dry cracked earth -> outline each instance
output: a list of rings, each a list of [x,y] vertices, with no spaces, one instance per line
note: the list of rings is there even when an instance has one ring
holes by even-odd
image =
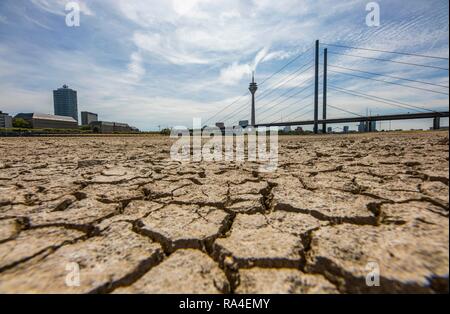
[[[303,137],[297,136],[280,137],[279,167],[274,173],[259,173],[257,163],[208,162],[182,163],[170,160],[171,139],[157,136],[124,137],[0,138],[0,293],[357,293],[402,292],[435,293],[448,292],[449,260],[448,172],[449,142],[447,132],[424,132],[360,135]],[[380,286],[367,286],[368,263],[378,263],[380,274]],[[79,285],[72,284],[68,277],[73,275],[73,263],[79,267]]]

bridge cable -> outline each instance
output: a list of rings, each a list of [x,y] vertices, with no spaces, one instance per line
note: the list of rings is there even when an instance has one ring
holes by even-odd
[[[262,81],[259,85],[262,85],[267,81],[283,70],[288,66],[297,60],[302,56],[304,55],[312,49],[314,48],[314,45],[311,46],[311,47],[297,55],[296,57],[291,60],[281,68],[270,76]]]
[[[400,64],[409,65],[420,67],[430,68],[448,71],[450,69],[441,67],[428,65],[419,64],[407,62],[397,61],[386,59],[371,57],[354,55],[350,54],[340,53],[336,52],[328,51],[329,54],[341,55],[346,56],[367,59],[379,61],[388,62]]]
[[[211,120],[219,114],[225,110],[238,102],[248,94],[247,91],[246,93],[242,95],[236,100],[231,103],[209,118],[204,122],[205,125]]]
[[[362,117],[366,117],[363,115],[361,115],[351,111],[344,109],[343,109],[339,107],[328,104],[327,105],[327,106],[341,111],[357,116]]]
[[[334,44],[321,43],[321,45],[324,45],[336,47],[351,49],[362,50],[370,51],[387,53],[403,55],[420,57],[436,59],[445,60],[449,60],[449,58],[444,57],[434,56],[419,54],[403,52],[390,51],[378,49],[365,48],[359,47],[355,47],[342,45]]]
[[[288,94],[292,91],[299,87],[303,87],[300,85],[311,79],[314,76],[311,76],[298,83],[298,85],[293,87],[289,89],[285,92],[280,95],[271,101],[262,105],[257,109],[261,109],[265,107],[266,107],[282,97],[287,95]],[[296,96],[300,93],[295,93],[297,94],[290,95],[292,96]],[[262,111],[264,112],[260,112],[259,115],[265,112],[267,111]],[[278,104],[280,104],[279,102]]]
[[[272,115],[276,115],[277,114],[283,110],[295,104],[296,105],[300,104],[301,103],[305,100],[309,99],[314,93],[314,92],[312,93],[300,100],[292,103],[287,107],[283,107],[276,111],[277,112],[272,113]],[[267,117],[263,119],[260,120],[264,121],[262,120],[269,118]]]
[[[401,84],[399,83],[382,80],[366,77],[357,75],[329,69],[328,71],[330,72],[337,73],[349,76],[366,79],[369,80],[391,84],[414,89],[419,90],[446,95],[450,95],[447,93],[441,92],[423,88],[407,85]]]
[[[363,73],[372,75],[383,76],[389,78],[395,79],[408,81],[418,83],[425,84],[438,87],[449,88],[449,86],[442,85],[423,81],[410,79],[402,77],[394,76],[383,74],[371,72],[364,71],[336,65],[328,64],[328,67],[331,67],[343,69],[351,71]]]
[[[312,109],[304,113],[293,118],[294,122],[293,120],[294,123],[295,121],[296,120],[314,111],[314,109]],[[312,106],[313,106],[313,104],[309,104]]]
[[[382,103],[388,104],[393,106],[402,107],[407,107],[408,109],[412,109],[416,111],[421,112],[420,110],[430,111],[431,112],[438,113],[437,111],[426,108],[421,107],[408,104],[380,97],[359,92],[338,87],[331,84],[328,84],[329,87],[334,90],[344,93],[368,99]],[[416,109],[421,109],[419,110]]]
[[[287,115],[285,118],[286,119],[296,113],[308,108],[309,106],[313,106],[313,104],[309,104],[296,110]],[[283,119],[284,118],[281,118],[275,121],[270,123],[275,123]],[[301,115],[302,116],[314,110],[312,109],[307,112]],[[295,122],[295,119],[294,120]]]
[[[288,96],[279,102],[274,105],[270,106],[272,107],[266,108],[261,112],[259,112],[259,116],[260,115],[266,112],[276,106],[284,102],[293,97],[297,96],[303,92],[303,91],[312,86],[313,85],[307,85],[306,87],[302,89],[298,92]],[[273,101],[263,105],[263,106],[260,107],[260,109],[272,103],[279,98],[298,88],[297,85],[296,87],[289,89],[287,93],[283,93],[283,95],[277,98]],[[307,81],[313,77],[308,77],[308,78],[304,80],[301,82],[299,83],[301,84]]]
[[[314,64],[312,65],[303,71],[302,71],[293,77],[286,81],[282,82],[282,80],[276,85],[274,85],[267,89],[257,97],[258,102],[259,101],[265,98],[269,95],[276,91],[276,88],[283,86],[290,81],[295,78],[309,70],[314,66]],[[298,70],[286,76],[287,77],[288,77],[296,73],[315,60],[310,60],[299,68]],[[283,82],[282,83],[282,84],[279,83]]]

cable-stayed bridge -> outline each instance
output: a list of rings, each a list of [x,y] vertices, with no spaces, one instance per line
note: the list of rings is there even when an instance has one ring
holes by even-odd
[[[247,120],[254,126],[297,126],[312,125],[315,133],[326,133],[328,124],[359,123],[365,125],[367,131],[373,131],[376,122],[383,121],[418,119],[433,119],[433,129],[440,129],[440,119],[449,117],[448,104],[448,64],[449,58],[429,55],[335,44],[321,43],[317,40],[312,46],[297,55],[257,85],[253,80],[250,86],[250,94],[248,91],[207,119],[204,124],[220,123],[228,126],[237,125],[240,121]],[[425,98],[427,101],[405,101],[404,98]],[[381,110],[382,114],[371,114]],[[336,105],[335,101],[345,103]],[[361,113],[366,108],[366,114]]]

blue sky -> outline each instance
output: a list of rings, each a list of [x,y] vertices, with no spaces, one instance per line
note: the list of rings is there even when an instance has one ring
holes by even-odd
[[[193,117],[207,118],[234,101],[246,91],[252,70],[256,70],[256,80],[261,83],[295,56],[311,47],[316,38],[322,42],[448,57],[448,1],[377,1],[380,7],[380,27],[368,27],[365,22],[367,1],[327,1],[262,0],[254,1],[216,0],[153,0],[119,1],[105,0],[77,1],[81,8],[80,27],[67,27],[65,23],[65,0],[1,0],[0,8],[0,110],[14,114],[20,112],[53,113],[52,90],[66,84],[78,91],[79,110],[97,112],[102,120],[126,122],[145,130],[154,130],[160,126],[191,125]],[[402,83],[441,92],[436,93],[356,78],[330,72],[330,84],[430,109],[448,110],[448,88],[412,83]],[[297,110],[305,119],[313,116],[310,112],[311,69],[297,76],[257,103],[257,120],[272,121],[293,118]],[[329,64],[424,81],[448,87],[448,71],[329,54]],[[410,111],[329,90],[329,104],[360,114],[378,114]],[[329,51],[448,68],[448,61],[328,47]],[[313,58],[310,50],[295,62],[260,86],[258,93],[262,95]],[[231,114],[232,119],[248,118],[247,95],[218,116],[217,121]],[[430,121],[394,122],[392,128],[429,128]],[[288,100],[288,89],[304,89],[304,93]],[[329,117],[340,117],[348,114],[329,107]],[[271,110],[267,110],[276,100],[285,102]],[[231,113],[242,107],[243,111],[235,116]]]

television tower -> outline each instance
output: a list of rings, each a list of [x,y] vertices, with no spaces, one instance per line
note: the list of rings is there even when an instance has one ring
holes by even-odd
[[[249,86],[249,91],[251,92],[252,96],[251,115],[251,126],[255,126],[256,122],[255,121],[255,94],[258,88],[257,85],[254,80],[254,70],[252,73],[252,81]]]

